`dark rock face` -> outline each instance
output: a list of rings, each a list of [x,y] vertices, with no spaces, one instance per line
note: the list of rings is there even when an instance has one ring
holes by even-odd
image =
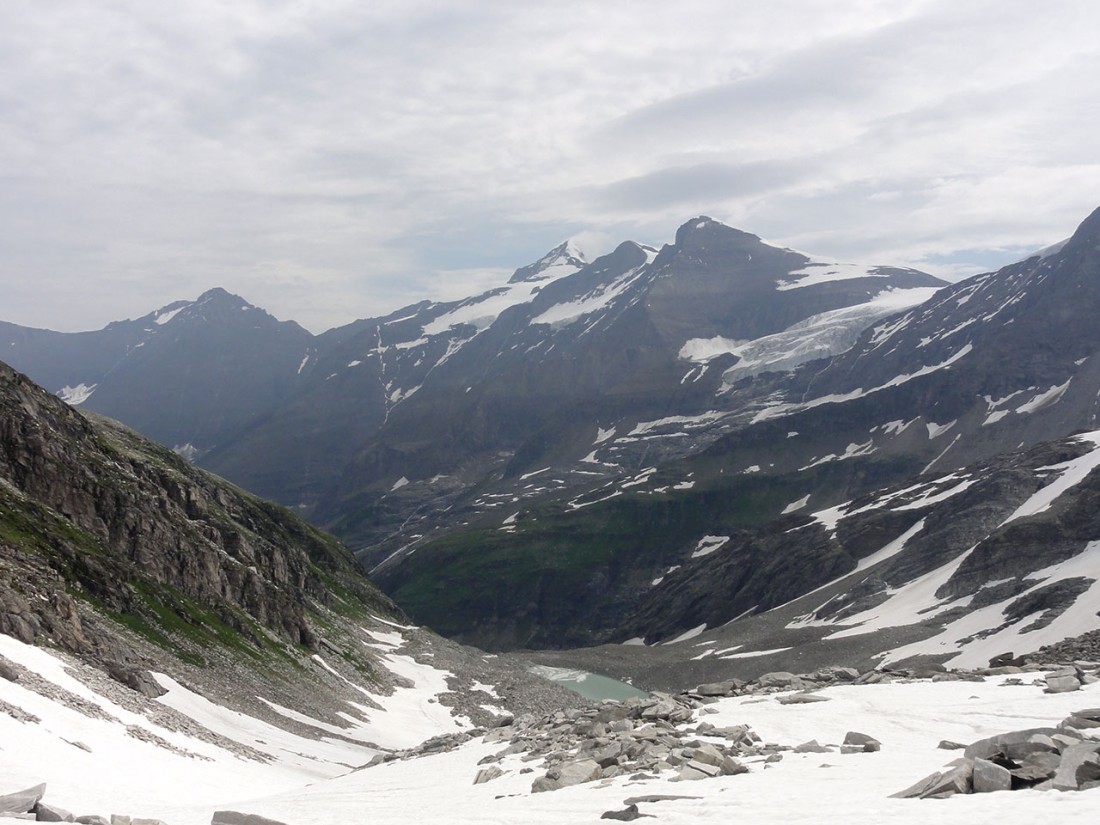
[[[116,617],[155,641],[171,635],[199,639],[221,627],[261,645],[266,634],[310,648],[316,640],[307,615],[309,604],[326,604],[345,595],[384,608],[389,603],[364,580],[346,549],[278,507],[256,499],[196,469],[171,453],[104,419],[88,419],[0,363],[0,584],[0,631],[30,643],[47,636],[64,649],[116,664],[117,679],[150,696],[159,689],[147,674],[119,663],[129,658],[124,646],[104,622],[104,614]]]
[[[297,369],[309,352],[313,336],[293,322],[280,322],[262,310],[221,289],[211,289],[192,302],[179,301],[137,320],[116,322],[99,331],[69,334],[27,329],[0,323],[5,359],[40,384],[56,391],[83,385],[90,394],[78,404],[124,422],[143,434],[194,458],[234,437],[285,399],[298,377]]]

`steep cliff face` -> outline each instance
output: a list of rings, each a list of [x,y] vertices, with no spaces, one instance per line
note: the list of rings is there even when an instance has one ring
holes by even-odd
[[[118,624],[188,659],[204,658],[213,649],[234,648],[255,658],[297,646],[304,651],[317,646],[316,611],[394,613],[393,605],[367,582],[349,552],[334,539],[309,526],[284,509],[262,501],[198,469],[113,422],[77,412],[6,365],[0,366],[0,631],[29,642],[48,641],[67,650],[107,662],[130,658]]]

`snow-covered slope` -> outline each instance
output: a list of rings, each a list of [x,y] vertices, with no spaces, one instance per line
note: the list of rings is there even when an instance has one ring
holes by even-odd
[[[703,656],[745,655],[743,650],[722,652],[754,626],[773,622],[767,646],[807,654],[811,646],[833,649],[849,643],[885,664],[918,656],[934,656],[957,667],[982,667],[994,656],[1010,651],[1018,655],[1100,628],[1100,519],[1095,508],[1100,484],[1100,430],[945,473],[933,473],[832,507],[814,508],[815,493],[790,503],[784,516],[702,558],[693,554],[656,584],[622,634],[657,642],[698,627]]]
[[[718,728],[746,724],[764,740],[789,748],[812,739],[830,747],[823,753],[780,753],[781,759],[747,758],[747,774],[676,783],[670,771],[655,777],[623,776],[546,793],[531,793],[533,774],[518,753],[499,762],[502,775],[482,784],[472,783],[485,761],[502,748],[477,738],[454,749],[359,770],[373,750],[352,739],[289,732],[248,715],[226,711],[168,679],[161,680],[169,692],[151,704],[164,707],[133,709],[77,680],[81,674],[56,656],[0,637],[0,653],[37,675],[33,684],[0,680],[0,759],[5,793],[46,782],[46,801],[77,813],[120,814],[157,818],[171,825],[208,825],[215,810],[232,810],[285,822],[333,825],[366,819],[387,825],[412,821],[462,823],[589,823],[635,799],[640,812],[671,824],[713,820],[774,821],[827,825],[875,820],[918,824],[934,819],[947,823],[999,822],[1014,825],[1055,818],[1064,824],[1095,821],[1098,792],[1021,791],[979,794],[940,801],[889,798],[921,777],[941,768],[953,755],[937,747],[941,739],[965,743],[1011,730],[1053,725],[1083,707],[1100,705],[1097,683],[1074,693],[1044,694],[1040,683],[1003,676],[977,681],[919,681],[830,687],[817,692],[822,700],[811,704],[781,704],[787,693],[719,699],[679,728],[692,728],[703,720]],[[426,729],[418,709],[430,708],[436,687],[427,674],[393,697],[378,697],[385,710],[374,713]],[[851,730],[867,733],[883,744],[878,752],[841,754],[835,748]],[[380,726],[351,728],[356,734],[384,728]]]

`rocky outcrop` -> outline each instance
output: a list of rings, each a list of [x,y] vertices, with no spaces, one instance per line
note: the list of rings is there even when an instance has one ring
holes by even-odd
[[[128,815],[112,814],[109,820],[105,817],[97,814],[76,815],[65,809],[43,801],[46,791],[46,784],[42,783],[31,788],[0,796],[0,819],[10,819],[43,822],[75,822],[84,825],[165,825],[160,820],[154,819],[132,817]],[[232,825],[246,825],[246,823],[232,823]],[[255,823],[251,825],[265,825],[265,823]]]
[[[1055,727],[1020,730],[985,738],[966,747],[963,757],[952,762],[945,771],[934,773],[893,796],[899,798],[943,798],[957,794],[980,793],[1031,788],[1039,790],[1081,791],[1100,788],[1100,740],[1090,736],[1100,725],[1100,708],[1088,708],[1073,713]]]
[[[106,663],[119,680],[150,696],[159,688],[135,669],[116,629],[119,623],[159,646],[199,654],[209,646],[261,649],[274,645],[316,646],[318,636],[309,618],[310,609],[339,602],[343,610],[394,612],[393,605],[367,582],[347,549],[282,509],[206,474],[112,421],[83,415],[0,363],[0,622],[0,631],[32,644],[47,639],[64,649]]]

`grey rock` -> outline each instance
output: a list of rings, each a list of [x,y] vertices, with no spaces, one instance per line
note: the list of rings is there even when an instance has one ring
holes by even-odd
[[[472,784],[476,785],[483,784],[504,775],[504,772],[498,767],[494,765],[490,767],[479,770]],[[217,825],[217,823],[212,823],[212,825]]]
[[[803,687],[802,680],[793,673],[780,671],[766,673],[758,677],[756,681],[761,688],[778,688]]]
[[[112,825],[132,825],[131,817],[127,815],[112,814],[110,820]]]
[[[810,677],[815,681],[853,681],[859,678],[860,674],[858,670],[848,667],[827,667],[816,670]]]
[[[600,818],[604,819],[622,821],[632,821],[646,815],[641,814],[635,803],[620,811],[608,811],[603,813]]]
[[[43,783],[27,789],[9,794],[0,796],[0,812],[21,813],[30,813],[45,793],[46,785]]]
[[[211,821],[211,825],[284,825],[284,823],[254,814],[250,814],[227,810],[215,812]]]
[[[1061,756],[1055,752],[1036,752],[1025,757],[1019,768],[1011,769],[1011,774],[1023,783],[1035,783],[1052,778],[1055,774],[1061,761]]]
[[[849,731],[845,736],[842,745],[842,753],[843,751],[843,746],[858,747],[865,752],[875,752],[881,750],[881,743],[877,740],[870,736],[856,731]]]
[[[960,750],[965,749],[966,745],[950,740],[941,740],[937,746],[939,749],[950,750]]]
[[[693,781],[707,779],[718,774],[713,774],[706,770],[697,769],[689,763],[682,766],[674,781]]]
[[[966,747],[964,756],[970,759],[977,758],[988,759],[1003,752],[1005,746],[1029,741],[1034,734],[1040,734],[1052,737],[1062,732],[1056,728],[1039,728],[1027,729],[1000,734],[979,740]]]
[[[1083,740],[1083,736],[1079,735],[1064,729],[1058,733],[1049,736],[1055,744],[1059,752],[1063,752],[1067,748],[1079,743]]]
[[[71,812],[44,802],[40,801],[35,805],[34,811],[37,821],[46,822],[74,822],[74,816]]]
[[[593,760],[587,759],[565,764],[549,770],[545,776],[535,781],[532,786],[532,792],[539,792],[555,790],[599,779],[601,775],[601,770],[599,764]]]
[[[108,819],[102,816],[96,815],[83,815],[76,817],[75,821],[81,825],[111,825]]]
[[[829,748],[820,744],[816,739],[814,739],[798,745],[793,748],[793,753],[824,753],[829,752]]]
[[[776,700],[781,704],[787,705],[796,704],[806,704],[830,701],[829,697],[819,695],[810,693],[796,693],[780,697]]]
[[[624,805],[634,805],[642,803],[655,803],[663,801],[670,801],[686,799],[700,799],[704,797],[692,795],[650,794],[652,795],[647,795],[631,797],[624,800]]]
[[[1046,678],[1046,684],[1045,693],[1059,693],[1075,691],[1081,689],[1081,683],[1075,675],[1051,675]]]
[[[1053,779],[1053,788],[1057,790],[1079,790],[1083,784],[1089,783],[1100,779],[1100,742],[1083,742],[1068,748],[1063,752],[1060,764]]]
[[[934,773],[906,789],[890,796],[893,798],[942,798],[956,794],[970,793],[972,786],[973,760],[963,760],[962,763],[947,771]]]
[[[133,817],[131,820],[131,825],[167,825],[163,821],[153,818],[147,818]]]
[[[733,759],[712,745],[706,744],[695,749],[693,759],[689,764],[698,763],[708,764],[718,768],[721,775],[735,775],[747,772],[747,768],[738,761]]]
[[[1010,790],[1012,785],[1012,775],[1006,768],[984,759],[975,759],[973,763],[972,785],[974,793],[981,793]]]
[[[15,669],[4,661],[0,661],[0,678],[13,682],[19,681],[19,675]]]
[[[704,697],[721,697],[733,695],[733,687],[732,682],[725,682],[702,684],[695,688],[694,693]]]
[[[1060,723],[1060,726],[1080,730],[1086,730],[1094,728],[1100,728],[1100,721],[1077,714],[1071,714]]]

